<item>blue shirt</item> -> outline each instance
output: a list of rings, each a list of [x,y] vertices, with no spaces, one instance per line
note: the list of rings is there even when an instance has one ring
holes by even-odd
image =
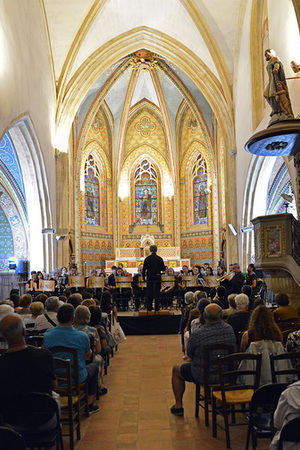
[[[83,332],[75,330],[73,327],[65,326],[61,326],[59,325],[54,328],[48,329],[45,333],[43,342],[44,348],[49,348],[57,346],[62,346],[76,349],[78,357],[79,381],[81,383],[85,381],[87,377],[87,372],[85,366],[85,356],[90,350],[90,342],[89,338],[87,334]],[[58,353],[54,355],[63,359],[70,359],[70,354],[64,353]]]

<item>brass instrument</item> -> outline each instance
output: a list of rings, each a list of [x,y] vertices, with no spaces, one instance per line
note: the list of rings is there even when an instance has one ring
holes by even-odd
[[[235,274],[234,272],[225,272],[225,274],[215,280],[218,282],[221,282],[225,280],[229,275],[230,279],[231,280]]]

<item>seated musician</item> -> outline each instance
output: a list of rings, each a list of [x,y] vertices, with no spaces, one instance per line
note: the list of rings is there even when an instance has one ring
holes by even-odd
[[[34,290],[36,291],[40,291],[41,290],[40,287],[40,283],[39,285],[40,280],[44,279],[43,278],[43,275],[41,271],[39,271],[36,273],[36,277],[34,281],[33,282],[34,286]]]
[[[53,295],[57,296],[60,295],[61,286],[59,270],[58,268],[55,268],[52,273],[52,276],[50,280],[55,281],[54,292],[53,290]]]
[[[76,276],[78,275],[77,268],[75,265],[72,265],[70,269],[70,272],[68,278],[71,277]],[[75,287],[70,288],[69,285],[66,284],[66,288],[69,289],[73,293],[77,291],[79,290]]]
[[[195,283],[193,286],[189,286],[188,289],[190,291],[195,292],[198,290],[205,290],[206,285],[201,273],[200,272],[198,266],[195,266],[192,270],[192,274],[195,278],[196,276]]]
[[[225,297],[226,299],[230,291],[230,281],[231,280],[227,279],[227,274],[223,266],[219,265],[217,268],[217,274],[220,286],[223,286],[225,289],[226,290]]]
[[[30,293],[34,292],[35,288],[34,287],[34,283],[35,283],[37,278],[37,274],[36,271],[31,271],[31,279],[28,280],[26,284],[26,292]]]
[[[132,284],[133,293],[135,305],[135,311],[138,311],[140,307],[141,303],[141,299],[146,297],[146,291],[145,287],[141,287],[143,286],[143,280],[142,275],[143,265],[138,266],[138,273],[134,274]]]
[[[160,294],[161,303],[163,308],[167,308],[170,309],[172,305],[174,296],[177,296],[179,292],[178,281],[173,268],[168,268],[167,274],[165,275],[169,276],[173,276],[175,277],[173,285],[165,288],[162,288]]]
[[[186,288],[185,283],[182,279],[183,276],[185,276],[189,275],[189,269],[187,265],[183,265],[185,266],[182,266],[182,270],[179,276],[178,275],[178,279],[179,291],[182,298],[183,298],[185,291],[186,293]]]
[[[119,311],[121,308],[124,312],[128,310],[128,303],[131,297],[131,283],[129,282],[127,287],[116,287],[115,292],[116,290],[116,303]],[[119,277],[125,277],[125,273],[124,273],[123,269],[119,268],[118,267],[116,276]]]

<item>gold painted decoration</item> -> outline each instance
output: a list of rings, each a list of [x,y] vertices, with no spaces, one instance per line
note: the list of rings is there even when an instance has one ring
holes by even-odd
[[[152,131],[154,131],[155,127],[156,127],[154,123],[150,121],[149,117],[145,116],[140,119],[140,121],[135,126],[136,130],[140,133],[142,137],[147,138],[150,136]]]

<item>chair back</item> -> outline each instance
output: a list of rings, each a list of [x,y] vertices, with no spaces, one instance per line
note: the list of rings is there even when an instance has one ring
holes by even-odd
[[[26,447],[25,442],[23,438],[19,433],[12,429],[7,427],[0,427],[0,450],[6,450],[10,449],[17,450],[26,450]]]
[[[223,401],[225,402],[225,391],[242,390],[249,390],[251,389],[255,391],[259,386],[261,369],[262,355],[259,354],[236,353],[225,357],[218,356],[218,366],[220,387],[222,392]]]
[[[233,353],[235,349],[233,345],[225,344],[220,343],[220,344],[209,345],[204,347],[204,385],[215,384],[219,382],[218,356],[224,356],[229,355]]]
[[[25,441],[27,447],[49,447],[55,443],[59,449],[60,433],[59,410],[57,401],[51,396],[45,393],[36,392],[30,393],[14,395],[0,395],[0,425],[11,427],[21,434]]]
[[[281,430],[280,436],[279,449],[283,449],[285,447],[282,445],[286,442],[300,442],[300,417],[296,417],[285,424]]]
[[[43,336],[38,336],[32,335],[34,336],[29,336],[25,338],[27,345],[30,345],[39,348],[41,348],[43,344]]]
[[[295,319],[281,320],[280,319],[276,320],[277,327],[278,326],[282,332],[286,330],[292,330],[294,331],[299,330],[299,318],[293,318]]]
[[[70,361],[72,377],[72,384],[75,388],[77,393],[78,391],[79,393],[79,378],[78,357],[77,350],[72,348],[61,346],[54,346],[56,347],[51,347],[47,349],[57,358],[68,360]]]
[[[287,383],[280,383],[272,384],[274,383],[261,386],[255,391],[252,398],[249,412],[250,416],[256,415],[256,419],[260,416],[270,415],[270,419],[269,426],[274,429],[274,435],[276,430],[275,431],[273,420],[273,416],[277,406],[281,393],[285,390],[288,385]]]
[[[291,383],[300,379],[300,369],[293,366],[296,365],[300,367],[300,352],[287,352],[281,354],[275,355],[271,353],[270,356],[270,362],[272,381],[274,383],[281,382],[282,379],[288,383]]]
[[[70,360],[54,357],[54,361],[56,376],[58,387],[56,390],[61,396],[72,396],[73,392],[72,385],[71,364]],[[76,387],[75,385],[75,389],[76,391]]]

